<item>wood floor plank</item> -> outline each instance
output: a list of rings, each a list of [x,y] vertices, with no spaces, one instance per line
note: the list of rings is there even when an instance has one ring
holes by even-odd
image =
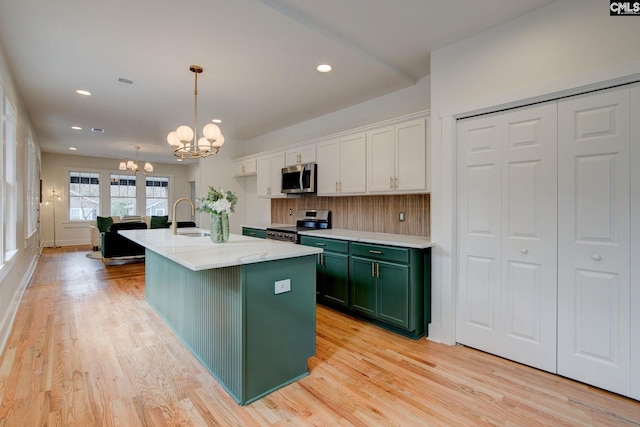
[[[0,426],[226,426],[588,426],[640,426],[640,402],[461,346],[446,346],[424,340],[410,340],[321,306],[317,307],[317,354],[308,361],[310,375],[247,406],[239,406],[171,331],[144,300],[144,262],[119,262],[106,266],[99,260],[88,258],[89,246],[45,249],[22,300],[10,336],[0,360]]]

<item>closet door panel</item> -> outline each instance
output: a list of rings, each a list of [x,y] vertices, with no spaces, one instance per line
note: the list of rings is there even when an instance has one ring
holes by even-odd
[[[457,340],[469,346],[493,353],[498,353],[501,348],[500,328],[501,236],[500,217],[501,209],[499,129],[496,125],[496,117],[483,117],[464,121],[458,125],[459,175],[459,237],[460,247],[459,290],[457,332]]]
[[[505,196],[502,207],[502,278],[503,345],[505,357],[555,373],[556,367],[557,240],[556,214],[557,204],[557,104],[554,102],[504,113],[505,139],[503,145],[502,191]]]
[[[630,130],[629,88],[622,88],[567,99],[559,102],[559,161],[561,165],[558,184],[559,200],[558,344],[558,373],[609,390],[628,395],[630,388],[630,204]]]

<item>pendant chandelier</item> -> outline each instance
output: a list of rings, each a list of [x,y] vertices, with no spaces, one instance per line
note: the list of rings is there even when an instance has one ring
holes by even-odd
[[[174,150],[174,154],[179,160],[188,159],[204,158],[218,153],[219,149],[224,143],[224,138],[219,127],[213,123],[209,123],[204,127],[202,132],[203,136],[198,139],[197,128],[197,81],[198,75],[204,71],[201,66],[193,65],[188,68],[195,74],[194,101],[194,129],[192,130],[189,126],[183,125],[179,126],[176,130],[168,133],[167,140]]]
[[[136,161],[130,160],[125,162],[123,161],[119,163],[119,170],[125,172],[125,173],[134,175],[138,172],[142,172],[146,176],[153,171],[153,165],[147,161],[144,165],[144,167],[141,171],[138,164],[139,162],[138,158],[138,154],[140,147],[136,145]]]

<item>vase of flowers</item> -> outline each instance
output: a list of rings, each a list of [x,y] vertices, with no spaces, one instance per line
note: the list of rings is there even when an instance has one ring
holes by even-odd
[[[225,191],[221,188],[217,189],[210,185],[207,197],[197,199],[198,205],[197,212],[205,212],[211,214],[210,237],[214,243],[223,243],[228,241],[229,237],[229,214],[234,212],[235,205],[238,200],[237,196],[231,191]]]

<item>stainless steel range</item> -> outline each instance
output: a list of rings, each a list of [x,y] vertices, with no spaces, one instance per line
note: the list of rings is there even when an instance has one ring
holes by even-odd
[[[296,210],[296,225],[269,226],[266,230],[266,238],[269,239],[289,242],[294,243],[299,243],[299,231],[319,229],[331,229],[331,212],[328,210]]]

